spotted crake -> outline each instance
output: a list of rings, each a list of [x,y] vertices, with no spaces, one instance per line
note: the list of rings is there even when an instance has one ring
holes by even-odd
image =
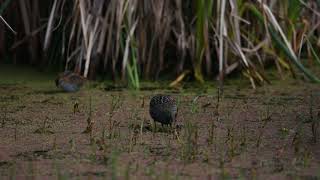
[[[172,97],[168,95],[159,95],[161,94],[153,96],[150,102],[150,108],[149,110],[150,114],[154,121],[159,122],[163,125],[170,125],[174,122],[176,121],[177,113],[177,105],[176,100]]]

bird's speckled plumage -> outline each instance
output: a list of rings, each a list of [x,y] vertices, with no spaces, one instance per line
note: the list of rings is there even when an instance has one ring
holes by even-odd
[[[150,108],[149,110],[150,114],[154,121],[160,122],[162,124],[171,124],[176,121],[177,111],[177,106],[176,101],[173,97],[166,95],[157,95],[153,97],[152,98],[150,102]]]
[[[79,75],[69,71],[65,71],[64,73],[59,74],[55,81],[56,86],[62,89],[67,92],[75,92],[79,90],[82,86],[84,84],[85,78]]]

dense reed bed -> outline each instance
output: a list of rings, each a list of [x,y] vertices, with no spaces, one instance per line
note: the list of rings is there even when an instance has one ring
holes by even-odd
[[[313,82],[320,81],[306,66],[305,59],[309,61],[319,63],[318,51],[319,15],[320,1],[286,0],[282,1],[270,0],[252,0],[248,1],[240,0],[199,0],[195,1],[169,0],[67,0],[54,0],[50,1],[32,0],[0,0],[0,13],[18,34],[14,36],[4,23],[0,23],[0,61],[7,61],[17,63],[26,63],[36,65],[42,68],[65,69],[73,70],[87,77],[92,78],[99,74],[117,81],[127,82],[130,87],[139,89],[140,79],[154,79],[163,78],[175,80],[171,85],[175,86],[187,76],[192,77],[202,83],[206,80],[217,79],[221,82],[232,73],[236,72],[241,73],[249,79],[253,88],[269,82],[265,70],[266,65],[272,65],[276,67],[280,78],[289,73],[295,76],[297,72],[302,72],[307,79]]]

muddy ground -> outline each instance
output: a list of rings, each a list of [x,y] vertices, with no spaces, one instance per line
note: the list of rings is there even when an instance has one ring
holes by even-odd
[[[286,84],[270,85],[255,90],[233,86],[227,87],[218,103],[216,89],[201,94],[194,91],[161,90],[132,92],[126,90],[114,91],[107,91],[101,86],[87,86],[78,93],[64,93],[55,88],[53,81],[42,80],[38,75],[33,76],[41,83],[30,82],[23,75],[19,78],[15,76],[11,82],[9,77],[0,79],[0,179],[149,179],[307,179],[320,179],[320,136],[315,134],[320,130],[312,131],[312,127],[318,119],[320,89],[318,85],[293,81]],[[172,128],[159,125],[155,129],[148,112],[150,97],[157,93],[171,94],[178,100],[179,108],[178,123]],[[92,124],[92,130],[86,128]]]

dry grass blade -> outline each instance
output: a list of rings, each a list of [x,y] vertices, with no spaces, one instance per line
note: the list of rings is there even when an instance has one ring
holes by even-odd
[[[22,39],[16,42],[11,46],[9,50],[12,51],[18,47],[22,44],[29,40],[31,36],[34,36],[40,33],[43,29],[47,27],[47,24],[43,24],[45,25],[42,25],[38,28],[32,31],[29,36],[26,36]]]
[[[89,43],[89,40],[87,32],[88,32],[88,23],[89,19],[88,15],[86,11],[86,7],[85,2],[84,0],[79,0],[80,14],[81,16],[80,21],[81,19],[81,24],[83,35],[84,40],[85,42],[85,46],[87,47]]]
[[[50,42],[52,34],[53,26],[54,17],[55,15],[58,1],[56,0],[55,0],[52,7],[48,22],[45,38],[43,49],[46,52],[48,49]]]
[[[128,35],[126,39],[126,43],[124,53],[122,64],[122,71],[123,75],[122,76],[124,77],[125,70],[128,62],[129,56],[129,52],[130,42],[133,35],[135,31],[138,21],[137,19],[132,26]]]
[[[227,0],[221,0],[221,5],[219,19],[219,54],[219,73],[220,89],[222,89],[222,83],[224,74],[223,70],[224,71],[224,36],[226,33],[226,25],[224,17],[225,17],[226,1]]]
[[[175,18],[178,22],[178,23],[177,27],[174,27],[173,32],[174,32],[176,37],[177,37],[177,47],[181,54],[180,63],[179,61],[177,72],[180,73],[183,71],[183,67],[185,62],[185,57],[187,53],[188,44],[186,36],[186,30],[185,23],[183,17],[182,4],[181,0],[175,0],[176,6],[177,6],[177,10],[175,16],[176,16]]]
[[[282,38],[285,43],[285,44],[293,57],[296,59],[297,59],[297,57],[293,50],[291,45],[285,35],[281,27],[273,14],[268,6],[260,0],[257,0],[262,6],[266,14],[273,26],[280,34]]]
[[[115,47],[115,51],[112,58],[112,66],[113,76],[115,76],[116,68],[116,61],[118,60],[120,48],[120,43],[121,45],[120,38],[122,30],[123,21],[126,10],[126,7],[128,7],[128,3],[131,1],[129,1],[120,0],[116,2],[116,8],[117,10],[115,11],[116,15],[115,17],[116,21],[116,32]]]
[[[99,20],[97,19],[95,23],[94,29],[90,32],[89,40],[89,44],[86,52],[87,52],[86,56],[86,60],[84,74],[85,79],[88,76],[90,63],[91,59],[91,55],[92,53],[93,47],[96,42],[98,35]]]
[[[0,19],[4,22],[2,23],[6,23],[5,24],[16,36],[17,32],[15,31],[14,31],[12,27],[6,22],[4,18],[0,15]]]
[[[113,38],[112,37],[114,31],[115,18],[114,18],[116,15],[115,10],[116,12],[116,1],[111,1],[107,10],[106,11],[105,19],[104,21],[104,25],[108,34],[106,42],[105,50],[104,67],[105,70],[108,62],[109,56],[110,58],[109,54],[113,47],[112,48],[112,44],[111,46]],[[104,30],[104,28],[102,31],[103,34]]]
[[[185,77],[186,76],[192,72],[190,70],[186,70],[175,79],[177,80],[175,80],[172,82],[171,82],[169,86],[172,87],[174,87],[178,85]]]
[[[19,4],[21,13],[23,19],[23,23],[25,31],[25,35],[26,33],[27,37],[30,33],[31,26],[30,23],[28,16],[29,17],[27,8],[26,1],[22,0],[19,0]]]

